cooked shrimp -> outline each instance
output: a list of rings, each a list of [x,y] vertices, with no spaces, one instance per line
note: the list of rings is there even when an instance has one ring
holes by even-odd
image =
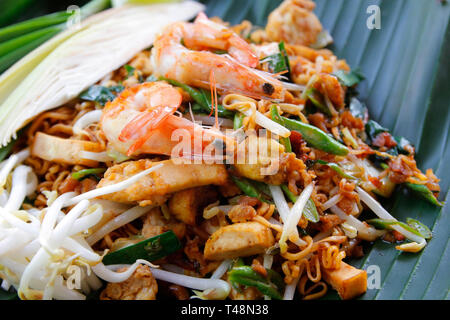
[[[181,134],[187,134],[192,140],[202,134],[202,150],[215,138],[222,138],[221,134],[217,131],[204,129],[200,126],[186,119],[173,115],[176,110],[181,103],[182,97],[178,90],[164,82],[151,82],[134,86],[125,90],[114,100],[104,107],[100,123],[101,127],[108,141],[114,149],[129,156],[146,153],[172,155],[173,149],[180,143],[171,137],[175,130],[182,129]],[[190,156],[184,154],[182,155],[176,154],[176,156]]]
[[[155,73],[171,78],[189,85],[206,88],[210,88],[210,72],[214,70],[218,92],[239,92],[257,98],[264,98],[283,99],[284,93],[283,84],[268,73],[254,69],[258,64],[258,58],[252,50],[249,44],[225,27],[210,20],[203,14],[199,14],[194,23],[188,23],[182,22],[170,25],[154,42],[151,58]],[[226,50],[228,54],[223,56],[204,49]]]
[[[267,24],[265,30],[268,36],[271,41],[284,41],[288,43],[308,46],[316,42],[317,37],[322,30],[322,26],[319,20],[313,12],[315,5],[314,1],[306,0],[285,0],[282,4],[269,15]]]
[[[116,150],[130,155],[143,146],[151,133],[168,117],[174,113],[181,103],[182,99],[181,94],[174,87],[162,82],[154,82],[152,83],[146,83],[134,86],[125,90],[113,101],[108,103],[104,108],[100,123],[103,130],[108,140]]]

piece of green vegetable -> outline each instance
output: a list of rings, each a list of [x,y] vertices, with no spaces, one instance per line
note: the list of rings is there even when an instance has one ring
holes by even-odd
[[[432,237],[432,233],[430,229],[425,225],[419,221],[411,218],[407,218],[406,221],[407,224],[411,227],[416,230],[426,239],[431,239]]]
[[[280,275],[274,271],[266,268],[267,273],[267,277],[264,277],[260,274],[255,271],[249,266],[242,265],[233,267],[228,273],[228,278],[235,288],[237,284],[246,286],[250,286],[254,287],[260,291],[261,293],[274,299],[281,300],[282,296],[280,292],[284,289],[284,284]]]
[[[31,0],[2,0],[0,3],[0,27],[7,25],[11,23],[26,9],[35,1]]]
[[[283,119],[280,115],[278,111],[278,109],[276,105],[272,105],[270,109],[270,112],[272,120],[279,124],[283,126],[285,126],[284,120]],[[280,137],[280,142],[285,148],[285,152],[292,152],[292,148],[289,137],[285,138],[284,137]]]
[[[418,236],[425,238],[425,236],[423,235],[417,230],[411,226],[403,222],[399,221],[395,221],[376,218],[374,219],[370,219],[365,221],[378,229],[385,229],[394,230],[391,226],[398,225],[402,227],[406,230]]]
[[[320,217],[314,202],[311,198],[309,198],[305,205],[305,206],[303,210],[303,214],[307,220],[311,221],[311,222],[315,223],[319,222],[320,218]],[[284,193],[291,202],[294,203],[298,200],[298,196],[294,195],[289,189],[288,186],[284,184],[280,186]]]
[[[236,112],[234,116],[233,123],[233,129],[236,130],[237,130],[243,126],[243,121],[245,117],[245,115],[241,113],[237,112]]]
[[[370,145],[377,136],[379,134],[385,132],[389,132],[389,130],[381,126],[380,124],[373,120],[370,120],[366,123],[365,128],[365,129]]]
[[[109,101],[113,101],[117,96],[113,92],[119,93],[125,89],[122,85],[111,87],[106,87],[98,85],[93,85],[79,95],[79,98],[84,100],[98,102],[102,107]]]
[[[333,73],[338,79],[341,83],[342,84],[348,87],[351,87],[355,85],[365,79],[365,78],[362,74],[359,69],[354,69],[349,72],[347,72],[343,70],[339,70]]]
[[[16,291],[11,291],[14,289],[10,289],[10,291],[6,291],[0,288],[0,300],[18,300],[19,298]]]
[[[393,138],[397,144],[397,145],[385,151],[390,154],[395,156],[399,154],[403,154],[408,155],[410,154],[406,147],[412,144],[408,140],[403,137],[394,136],[388,129],[381,126],[380,124],[373,120],[369,120],[365,125],[365,129],[369,144],[372,144],[373,142],[380,133],[386,132],[390,134]]]
[[[322,160],[318,159],[320,160],[315,160],[315,162],[323,165],[327,165],[329,167],[341,176],[341,177],[353,180],[358,180],[357,178],[351,175],[346,173],[339,165],[335,163],[329,162]]]
[[[289,130],[293,130],[297,131],[302,134],[302,138],[311,146],[317,149],[322,150],[329,153],[342,156],[347,155],[349,151],[348,148],[329,136],[324,132],[316,127],[290,118],[282,117],[285,125]]]
[[[322,94],[317,90],[314,88],[310,87],[305,90],[304,94],[306,98],[310,100],[317,108],[328,116],[331,116],[331,112],[326,104],[326,103]]]
[[[49,15],[29,20],[15,25],[0,29],[0,72],[4,71],[28,53],[36,48],[54,36],[67,28],[66,21],[70,18],[71,14],[66,12],[59,12]],[[93,0],[81,8],[80,13],[82,18],[86,17],[104,9],[109,5],[109,0]]]
[[[211,111],[212,106],[211,97],[210,93],[207,90],[200,88],[200,93],[202,94],[204,103],[203,105],[207,107],[206,108],[205,111],[209,114]],[[224,108],[222,105],[218,104],[217,106],[218,112],[218,116],[221,117],[225,118],[234,119],[234,116],[235,112]]]
[[[38,46],[44,42],[51,38],[62,30],[60,26],[52,26],[47,28],[46,28],[32,32],[28,34],[9,40],[0,44],[0,72],[4,71],[8,68],[24,55]]]
[[[105,172],[106,170],[106,168],[91,168],[87,169],[83,169],[76,172],[72,173],[71,177],[77,180],[81,180],[86,177],[92,175],[96,176],[98,179],[98,176],[97,175]]]
[[[127,72],[128,77],[133,76],[136,69],[133,67],[127,64],[125,65],[124,66],[124,67]]]
[[[198,90],[192,87],[175,80],[160,76],[158,80],[163,80],[173,85],[181,88],[191,96],[191,97],[198,105],[202,107],[202,111],[208,114],[211,112],[212,105],[210,96],[208,95],[206,91],[202,89]],[[227,118],[232,119],[234,118],[234,112],[226,109],[221,105],[218,105],[218,116]]]
[[[277,53],[277,54],[270,55],[260,60],[261,63],[267,63],[269,73],[279,73],[284,71],[288,69],[287,68],[285,59],[281,53]]]
[[[237,177],[233,175],[230,175],[231,178],[236,185],[242,192],[248,196],[256,198],[264,202],[270,202],[267,195],[257,183],[256,181],[252,181],[248,179],[241,177]]]
[[[67,12],[57,12],[53,13],[14,24],[0,29],[0,43],[14,38],[48,27],[60,24],[67,21],[72,14]]]
[[[431,191],[425,185],[406,182],[404,184],[406,187],[425,200],[437,206],[442,207],[443,203],[438,201],[437,199]]]
[[[181,245],[173,231],[168,231],[164,233],[137,243],[107,254],[104,257],[102,261],[105,265],[118,264],[133,264],[136,260],[141,259],[149,261],[160,259],[180,249]]]
[[[285,46],[285,44],[282,40],[278,45],[278,47],[282,56],[284,57],[285,61],[286,68],[288,72],[286,74],[282,75],[290,80],[291,78],[291,72],[289,58]]]
[[[10,153],[12,149],[17,141],[16,139],[12,139],[6,146],[0,148],[0,162],[4,160]]]
[[[260,63],[267,63],[269,73],[278,73],[287,70],[285,60],[281,53],[277,53],[277,54],[270,55],[260,60]]]

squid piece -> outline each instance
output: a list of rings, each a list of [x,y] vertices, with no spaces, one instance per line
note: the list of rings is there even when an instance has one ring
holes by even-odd
[[[82,151],[95,152],[99,152],[104,151],[104,147],[101,144],[93,142],[79,140],[65,139],[39,132],[38,131],[31,149],[31,155],[45,160],[52,161],[61,162],[72,165],[82,165],[92,167],[98,166],[98,162],[93,160],[83,159],[80,155]]]
[[[138,203],[142,206],[153,204],[160,204],[166,201],[169,195],[176,192],[190,188],[208,185],[222,185],[226,183],[228,175],[224,165],[222,164],[189,164],[177,163],[172,160],[168,160],[157,162],[153,162],[147,158],[135,161],[131,161],[112,166],[105,173],[104,177],[99,183],[97,188],[103,187],[120,182],[138,173],[158,164],[163,164],[163,166],[152,172],[135,183],[123,191],[117,192],[102,196],[102,198],[122,203]]]

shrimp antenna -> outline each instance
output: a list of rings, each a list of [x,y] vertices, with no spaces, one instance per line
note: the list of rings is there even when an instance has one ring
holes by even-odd
[[[215,77],[213,68],[212,70],[211,68],[210,75],[210,81],[211,101],[211,111],[209,115],[210,117],[212,114],[214,109],[215,113],[215,123],[214,127],[219,128],[218,115],[218,106],[217,89]]]

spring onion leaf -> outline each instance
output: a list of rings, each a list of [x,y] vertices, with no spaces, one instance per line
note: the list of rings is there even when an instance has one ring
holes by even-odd
[[[181,245],[173,231],[167,231],[167,232],[126,247],[112,252],[105,255],[102,261],[105,265],[118,264],[133,264],[136,260],[141,259],[149,261],[160,259],[180,249]]]
[[[265,277],[253,270],[250,266],[242,265],[235,265],[228,273],[228,278],[229,280],[235,288],[239,285],[249,286],[254,287],[260,291],[261,293],[274,299],[281,300],[282,298],[280,293],[284,288],[284,283],[280,275],[274,271],[266,268],[267,273],[267,277]]]
[[[438,201],[437,199],[432,192],[426,185],[410,183],[408,182],[404,184],[405,186],[423,199],[437,206],[442,207],[443,203]]]
[[[245,117],[242,113],[236,112],[234,116],[233,123],[233,129],[236,130],[237,130],[243,126],[243,121]]]
[[[15,136],[17,131],[32,120],[38,114],[61,105],[79,96],[80,93],[96,83],[114,70],[125,64],[138,53],[151,45],[156,34],[168,24],[182,20],[187,20],[193,17],[205,7],[201,4],[192,1],[173,4],[162,4],[155,8],[151,6],[143,6],[137,10],[135,6],[127,6],[111,9],[81,22],[78,28],[70,28],[60,33],[42,45],[22,59],[3,74],[0,78],[0,126],[5,129],[0,132],[0,144],[5,145]],[[99,4],[109,4],[109,0],[95,0],[90,2],[81,9],[81,16],[86,12],[100,8]],[[102,52],[102,54],[96,54],[86,55],[86,48],[93,52]],[[148,21],[154,22],[149,26]],[[89,10],[82,10],[88,6]]]
[[[241,191],[245,194],[250,197],[253,197],[258,199],[261,201],[269,203],[268,195],[263,191],[263,188],[260,183],[241,177],[235,177],[237,176],[230,175],[230,176],[232,180]]]
[[[319,222],[320,219],[319,214],[315,205],[314,201],[310,198],[309,198],[303,210],[303,214],[307,220],[311,221],[311,222],[315,223]],[[293,203],[297,202],[298,196],[294,195],[289,189],[287,185],[281,185],[281,188],[285,194],[288,199]]]
[[[285,126],[283,118],[280,115],[278,111],[278,109],[276,105],[272,105],[270,109],[270,112],[272,120],[279,124],[283,126]],[[285,148],[285,152],[292,152],[292,147],[289,138],[280,137],[280,142]]]
[[[349,152],[348,148],[329,136],[324,132],[316,127],[290,118],[282,117],[284,121],[286,128],[297,131],[302,134],[302,138],[311,146],[315,148],[332,154],[345,156]]]
[[[358,180],[357,178],[351,175],[346,173],[339,165],[335,163],[329,162],[322,160],[318,159],[320,160],[315,160],[315,162],[323,165],[327,165],[329,167],[341,176],[341,177],[353,180]]]
[[[16,139],[12,139],[6,146],[0,148],[0,162],[4,160],[10,153],[17,140]]]
[[[60,24],[67,21],[71,14],[67,12],[57,12],[35,18],[25,21],[14,24],[0,29],[0,42],[3,42],[31,32],[35,31],[51,26]]]
[[[2,0],[0,3],[0,26],[3,26],[9,24],[15,20],[22,12],[35,2],[32,0]]]
[[[94,175],[95,176],[98,178],[98,174],[104,173],[106,170],[106,168],[91,168],[87,169],[83,169],[76,172],[72,173],[71,177],[77,180],[81,180],[87,177],[88,176]]]
[[[406,221],[406,223],[414,229],[418,231],[425,239],[431,239],[432,237],[432,233],[430,229],[425,225],[419,221],[412,218],[407,218]]]
[[[423,235],[417,230],[411,226],[405,223],[400,221],[390,220],[376,218],[374,219],[370,219],[365,221],[378,229],[384,229],[395,230],[391,227],[394,225],[398,225],[405,229],[406,230],[418,236],[425,238],[425,236]]]

